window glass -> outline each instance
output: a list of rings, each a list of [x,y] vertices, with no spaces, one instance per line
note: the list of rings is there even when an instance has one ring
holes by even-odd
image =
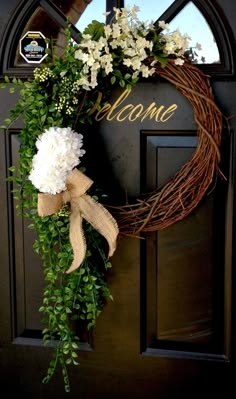
[[[198,64],[206,63],[209,64],[220,63],[220,57],[216,42],[209,26],[202,14],[192,2],[189,2],[169,24],[171,30],[179,29],[182,34],[186,33],[191,37],[190,48],[195,52],[193,61]],[[139,5],[140,11],[138,15],[140,20],[147,21],[157,21],[161,16],[175,1],[169,0],[158,1],[154,0],[137,0],[133,2],[127,0],[126,5]],[[200,44],[202,49],[198,51],[195,47],[197,42]]]
[[[106,10],[106,0],[52,0],[53,3],[61,10],[63,14],[70,18],[73,24],[82,32],[86,26],[94,19],[99,20],[97,21],[105,22],[105,18],[104,14]]]
[[[105,22],[106,0],[51,0],[57,8],[58,7],[63,14],[70,19],[73,24],[81,31],[94,19]],[[63,55],[65,43],[64,29],[52,19],[42,7],[38,7],[33,13],[20,36],[21,39],[28,31],[39,31],[47,38],[54,40],[54,51],[57,56]],[[30,64],[21,56],[19,46],[18,46],[14,62],[14,66],[31,66],[37,64]]]
[[[88,5],[86,12],[82,13],[76,24],[77,29],[81,31],[83,31],[86,26],[94,20],[105,23],[106,18],[104,14],[106,11],[106,0],[92,0]]]
[[[200,64],[205,63],[209,64],[220,63],[220,55],[212,32],[204,17],[193,3],[189,2],[169,24],[171,30],[179,29],[183,33],[187,33],[191,38],[190,47],[194,53],[194,62]],[[105,23],[106,0],[52,0],[53,3],[63,12],[65,16],[69,17],[73,24],[81,31],[94,19]],[[56,46],[56,51],[57,55],[62,55],[64,47],[64,35],[63,30],[46,12],[42,7],[38,7],[34,12],[25,27],[21,37],[28,31],[40,31],[45,37],[54,39]],[[140,0],[130,1],[125,2],[125,6],[131,6],[138,5],[141,11],[137,14],[142,21],[156,22],[161,16],[174,2],[173,0],[166,0],[160,1],[152,0],[148,1]],[[14,66],[26,66],[27,63],[19,53],[18,47],[15,58]],[[195,48],[197,42],[202,46],[201,50]]]
[[[196,53],[194,57],[194,62],[200,64],[204,63],[211,64],[220,62],[220,58],[218,49],[213,35],[211,30],[204,17],[193,3],[189,2],[178,14],[169,24],[170,30],[174,30],[178,28],[183,33],[187,33],[191,37],[190,46]],[[199,43],[201,46],[201,50],[195,49],[196,43]]]
[[[42,33],[46,38],[53,39],[59,39],[61,33],[61,29],[59,25],[53,20],[51,18],[40,6],[34,12],[25,26],[23,31],[21,35],[21,39],[28,31],[38,31]],[[18,46],[14,62],[14,66],[25,66],[27,65],[32,66],[32,64],[27,64],[27,62],[20,54],[20,50]]]
[[[171,5],[174,3],[174,0],[140,0],[132,1],[126,0],[125,2],[125,6],[129,6],[131,7],[135,5],[139,7],[140,8],[140,12],[138,14],[139,19],[143,21],[147,21],[151,22],[152,21],[154,22],[159,19],[159,18],[169,7]]]

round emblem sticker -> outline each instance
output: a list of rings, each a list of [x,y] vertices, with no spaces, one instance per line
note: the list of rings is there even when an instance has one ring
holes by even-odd
[[[46,58],[47,54],[46,55],[46,50],[48,47],[48,43],[46,43],[45,37],[41,32],[35,31],[28,31],[20,40],[20,53],[27,63],[40,63]]]

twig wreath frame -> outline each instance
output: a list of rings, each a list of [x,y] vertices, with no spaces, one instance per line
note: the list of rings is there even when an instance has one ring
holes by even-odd
[[[37,232],[33,250],[41,256],[45,282],[42,305],[39,310],[43,315],[43,340],[46,345],[53,342],[54,352],[43,382],[48,383],[54,375],[56,368],[60,365],[66,393],[70,391],[69,365],[78,365],[78,351],[80,340],[75,326],[78,321],[85,322],[88,330],[93,327],[107,300],[112,298],[107,281],[107,273],[111,266],[109,258],[115,252],[117,236],[138,236],[146,232],[161,230],[186,217],[200,202],[213,180],[215,174],[219,173],[220,151],[223,115],[215,103],[209,78],[188,60],[185,54],[188,48],[189,38],[178,31],[170,32],[164,21],[159,21],[159,25],[166,33],[158,34],[153,26],[139,21],[137,17],[138,7],[114,9],[114,18],[108,26],[94,20],[84,31],[78,45],[71,40],[70,21],[65,29],[66,43],[64,57],[56,57],[52,47],[44,64],[34,70],[33,77],[26,80],[5,77],[5,81],[0,86],[14,93],[16,86],[19,90],[19,100],[1,128],[8,129],[15,120],[23,117],[25,124],[19,135],[21,141],[19,165],[11,165],[9,181],[13,186],[12,191],[17,202],[17,207],[30,222],[29,227]],[[119,87],[129,90],[138,82],[139,77],[146,78],[151,77],[155,79],[161,77],[175,86],[191,103],[198,128],[198,145],[191,159],[161,188],[134,203],[119,206],[101,205],[107,201],[106,193],[102,193],[85,174],[86,170],[80,159],[83,155],[83,136],[76,132],[88,123],[93,124],[95,114],[108,102],[112,88]]]
[[[137,236],[142,233],[156,231],[164,229],[189,215],[192,211],[197,206],[204,196],[212,182],[216,172],[221,174],[219,167],[220,159],[220,149],[222,134],[223,116],[215,102],[209,77],[193,64],[185,62],[180,68],[170,61],[165,68],[156,67],[155,71],[155,75],[163,78],[174,85],[189,101],[193,108],[194,118],[198,128],[197,130],[198,142],[196,149],[191,159],[162,187],[131,205],[127,204],[119,207],[114,208],[114,213],[119,225],[120,235],[129,236]]]

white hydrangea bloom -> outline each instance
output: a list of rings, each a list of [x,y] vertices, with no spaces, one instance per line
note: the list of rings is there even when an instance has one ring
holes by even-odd
[[[66,188],[65,181],[75,166],[76,167],[80,162],[80,158],[85,154],[85,150],[82,149],[83,141],[83,135],[73,131],[70,127],[66,128],[52,127],[44,131],[44,133],[39,136],[36,142],[36,147],[38,151],[34,156],[32,160],[32,167],[29,179],[40,192],[52,194],[56,194],[65,190]]]

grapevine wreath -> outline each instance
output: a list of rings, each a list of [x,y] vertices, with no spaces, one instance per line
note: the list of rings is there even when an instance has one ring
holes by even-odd
[[[211,86],[209,82],[209,78],[191,63],[185,62],[180,68],[170,61],[164,68],[157,66],[155,68],[155,75],[163,77],[177,88],[189,101],[193,107],[194,117],[198,127],[197,131],[198,143],[196,150],[191,159],[161,188],[153,192],[144,199],[137,202],[131,205],[127,204],[113,209],[119,225],[120,235],[126,235],[136,236],[141,233],[161,230],[186,217],[199,203],[205,194],[211,184],[216,172],[221,173],[218,166],[220,161],[220,150],[222,127],[222,113],[215,104]]]
[[[71,390],[68,372],[68,365],[78,365],[78,350],[80,341],[75,326],[78,321],[85,322],[88,329],[94,326],[107,298],[112,298],[106,277],[111,264],[109,259],[115,251],[118,236],[138,236],[142,233],[163,229],[184,218],[199,204],[219,170],[221,137],[223,117],[214,100],[209,78],[192,63],[186,55],[189,50],[189,36],[178,31],[171,32],[164,20],[157,23],[162,30],[159,34],[152,24],[141,22],[137,16],[138,6],[132,8],[114,9],[114,17],[108,26],[94,20],[81,34],[79,44],[72,41],[69,20],[65,30],[66,44],[63,57],[56,56],[53,45],[49,46],[48,55],[45,62],[34,70],[33,76],[25,80],[5,77],[2,88],[9,87],[10,93],[19,88],[19,100],[2,127],[6,129],[19,117],[24,118],[24,126],[18,135],[21,141],[19,165],[11,165],[9,179],[18,209],[30,220],[29,227],[37,232],[33,249],[41,256],[45,282],[42,305],[39,310],[43,315],[42,320],[44,327],[42,334],[45,345],[52,343],[54,348],[53,356],[43,381],[47,384],[60,364],[66,392]],[[97,112],[106,105],[113,88],[118,87],[130,90],[139,80],[150,77],[157,80],[161,78],[173,84],[191,103],[197,127],[198,145],[192,157],[165,185],[141,199],[119,206],[103,205],[106,193],[101,193],[86,174],[86,169],[82,162],[85,151],[83,147],[83,135],[79,132],[81,127],[88,123],[92,125]]]

